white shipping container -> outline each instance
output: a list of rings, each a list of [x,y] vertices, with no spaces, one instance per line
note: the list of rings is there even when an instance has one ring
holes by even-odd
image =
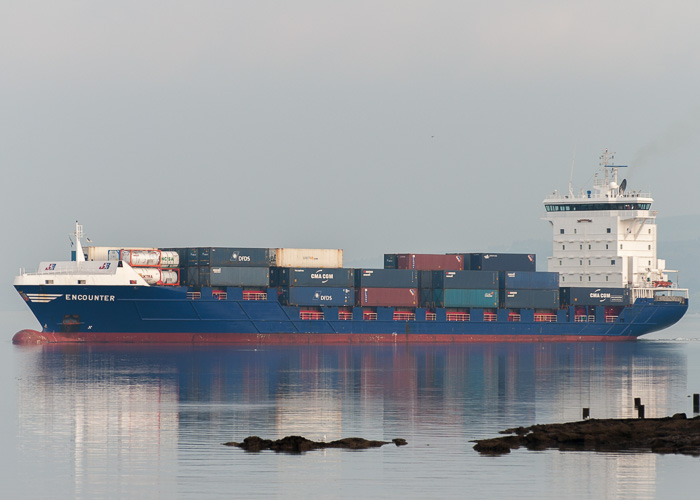
[[[313,267],[324,268],[343,268],[343,249],[306,249],[284,248],[276,248],[276,264],[278,267],[301,268],[309,268]]]

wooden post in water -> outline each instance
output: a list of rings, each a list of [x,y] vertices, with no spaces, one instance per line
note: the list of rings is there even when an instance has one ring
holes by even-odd
[[[638,411],[638,418],[640,419],[644,419],[645,417],[645,406],[640,404],[637,409]]]

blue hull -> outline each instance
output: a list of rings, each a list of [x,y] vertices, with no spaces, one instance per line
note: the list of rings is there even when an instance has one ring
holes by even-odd
[[[410,321],[394,320],[394,308],[377,308],[377,320],[363,320],[361,308],[353,308],[353,320],[339,320],[339,308],[323,307],[323,319],[300,320],[300,308],[280,305],[276,289],[268,289],[269,300],[243,300],[242,290],[230,288],[226,300],[219,300],[206,288],[198,299],[189,298],[186,287],[21,286],[17,288],[40,323],[47,341],[212,342],[345,342],[440,341],[457,342],[480,341],[513,341],[632,340],[642,335],[663,329],[677,322],[687,311],[688,303],[656,302],[652,299],[638,299],[634,305],[625,307],[614,321],[607,321],[600,307],[593,322],[575,322],[573,306],[556,311],[556,321],[546,322],[536,321],[533,311],[521,310],[520,321],[508,321],[508,310],[498,310],[494,321],[486,321],[483,309],[471,309],[469,321],[447,321],[446,310],[437,308],[434,319],[426,317],[426,309],[415,309],[415,319]],[[35,294],[48,294],[40,302]]]

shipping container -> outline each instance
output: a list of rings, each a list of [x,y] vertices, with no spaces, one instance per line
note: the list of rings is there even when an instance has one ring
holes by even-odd
[[[514,254],[502,253],[498,254],[478,253],[471,253],[469,259],[471,270],[500,271],[536,271],[536,254]]]
[[[607,306],[622,305],[626,305],[630,304],[629,290],[625,288],[606,288],[584,287],[561,287],[561,303],[564,305],[576,305],[585,306],[602,305]]]
[[[178,283],[178,275],[176,271],[157,268],[138,267],[133,269],[150,285],[159,284],[168,284],[173,285]]]
[[[433,280],[434,288],[457,289],[499,289],[499,276],[498,272],[492,271],[470,271],[437,271],[433,272]]]
[[[199,247],[198,251],[199,255],[198,264],[200,267],[203,266],[209,266],[210,264],[210,250],[212,250],[208,247]]]
[[[397,254],[397,269],[426,270],[464,270],[464,258],[459,254]]]
[[[307,267],[334,268],[343,268],[343,249],[310,249],[288,248],[276,248],[276,267],[302,268]]]
[[[200,286],[199,279],[199,270],[197,266],[193,267],[186,267],[186,280],[187,286]]]
[[[419,290],[416,288],[360,288],[356,291],[357,303],[360,306],[397,307],[418,307],[420,301]]]
[[[207,268],[209,271],[209,278],[210,286],[222,286],[243,287],[247,286],[254,287],[270,287],[270,267],[219,267],[211,266]],[[200,274],[202,270],[200,267]]]
[[[559,289],[553,290],[540,290],[524,289],[522,290],[506,290],[502,293],[503,303],[503,307],[509,309],[559,309],[560,301]]]
[[[274,286],[313,286],[336,287],[354,287],[354,270],[343,268],[274,268],[278,271]]]
[[[302,306],[330,306],[334,307],[353,306],[355,301],[355,292],[353,288],[331,287],[288,287],[283,289],[281,299],[285,303],[289,305]]]
[[[397,269],[398,262],[397,261],[397,254],[384,254],[384,269]]]
[[[473,308],[494,308],[498,307],[499,301],[499,291],[496,289],[435,289],[433,293],[433,300],[436,307],[450,307]]]
[[[186,262],[188,267],[195,267],[199,265],[199,248],[187,248],[187,258]]]
[[[355,286],[358,288],[362,287],[383,288],[419,288],[419,278],[418,271],[410,270],[386,269],[356,269],[354,273],[355,279]]]
[[[433,276],[434,271],[419,271],[420,288],[425,289],[432,289],[434,281]],[[436,271],[439,272],[441,271]]]
[[[150,250],[128,249],[123,249],[119,251],[119,259],[133,267],[142,266],[158,266],[166,268],[174,268],[179,267],[179,256],[177,252],[173,251]]]
[[[102,261],[119,260],[119,251],[124,247],[113,246],[109,247],[101,246],[88,246],[83,248],[84,253],[87,261]],[[137,250],[157,250],[153,248],[137,247],[128,247]]]
[[[539,272],[517,271],[501,271],[501,287],[508,290],[523,289],[547,289],[551,290],[559,288],[559,273],[555,272]]]
[[[219,247],[211,247],[209,253],[210,265],[218,267],[267,267],[274,266],[276,261],[276,249],[264,248],[241,248]]]

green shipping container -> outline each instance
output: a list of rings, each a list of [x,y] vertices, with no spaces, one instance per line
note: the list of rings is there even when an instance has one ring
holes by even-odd
[[[434,302],[437,307],[488,308],[494,308],[498,307],[499,299],[499,294],[498,290],[488,289],[434,289]]]

